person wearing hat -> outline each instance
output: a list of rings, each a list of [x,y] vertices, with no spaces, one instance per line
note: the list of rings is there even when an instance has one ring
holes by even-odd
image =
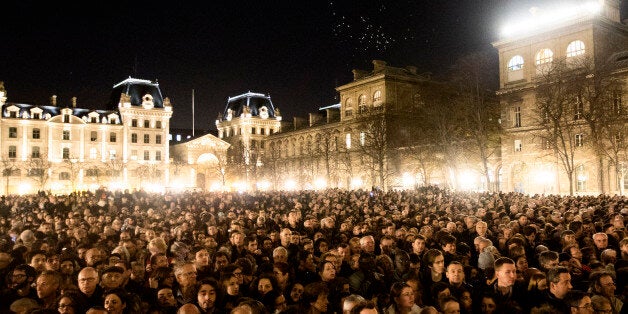
[[[119,288],[121,288],[124,280],[124,269],[118,266],[112,265],[113,266],[108,266],[103,269],[100,280],[100,286],[105,290]]]

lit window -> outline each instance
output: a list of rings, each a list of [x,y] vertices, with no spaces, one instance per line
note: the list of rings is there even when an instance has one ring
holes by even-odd
[[[522,149],[522,141],[520,140],[515,140],[514,143],[514,148],[515,152],[520,152]]]
[[[567,57],[573,57],[577,56],[582,55],[585,53],[585,46],[583,42],[579,40],[575,40],[577,41],[572,41],[567,47]]]
[[[131,159],[133,160],[137,160],[138,152],[137,150],[131,150]]]
[[[583,118],[584,109],[584,105],[580,96],[577,96],[576,98],[575,105],[574,120],[579,120]]]
[[[366,110],[366,96],[362,94],[362,95],[359,96],[358,101],[359,111],[360,113],[364,113]]]
[[[40,148],[39,146],[36,146],[32,147],[31,159],[32,158],[40,158],[41,154],[40,156]]]
[[[582,192],[586,190],[586,186],[587,178],[586,171],[584,165],[578,165],[576,169],[576,177],[577,181],[576,190],[578,192]]]
[[[536,55],[536,65],[540,65],[552,62],[553,60],[553,54],[552,50],[545,48],[539,51]]]
[[[363,146],[365,145],[366,135],[366,133],[364,132],[360,132],[360,145]]]
[[[522,56],[518,55],[516,55],[509,60],[508,65],[508,70],[511,71],[521,70],[522,69],[524,64],[524,60]]]
[[[575,146],[578,147],[582,147],[583,145],[583,139],[584,135],[582,134],[576,134],[575,137]]]
[[[373,102],[376,103],[381,101],[381,92],[382,91],[378,90],[374,92],[373,97]]]
[[[346,135],[346,148],[349,149],[351,148],[351,135],[352,134],[348,133]]]

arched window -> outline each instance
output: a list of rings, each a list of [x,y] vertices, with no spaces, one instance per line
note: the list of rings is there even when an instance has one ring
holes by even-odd
[[[508,70],[511,71],[521,70],[522,69],[524,64],[524,60],[522,56],[518,55],[514,55],[509,61],[508,64]]]
[[[545,48],[540,50],[539,51],[536,55],[536,65],[539,65],[552,62],[553,60],[553,51],[547,48]]]
[[[359,96],[358,99],[359,112],[362,113],[366,111],[366,95],[363,94]]]
[[[373,101],[374,103],[382,101],[381,100],[381,92],[382,91],[378,90],[374,92],[373,97]]]
[[[567,47],[566,54],[567,52],[567,57],[573,57],[577,56],[582,55],[585,53],[585,46],[583,42],[579,40],[575,40],[570,43]]]

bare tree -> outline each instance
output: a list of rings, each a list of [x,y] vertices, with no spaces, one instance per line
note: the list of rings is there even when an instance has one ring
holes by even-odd
[[[70,180],[72,192],[76,190],[77,179],[78,181],[81,169],[84,167],[84,162],[79,159],[74,157],[73,157],[68,158],[63,160],[63,164],[65,169],[68,170],[68,179]]]
[[[495,158],[501,147],[500,137],[502,129],[499,123],[500,111],[499,104],[491,87],[492,82],[488,79],[491,69],[495,68],[487,54],[475,53],[459,59],[454,68],[452,77],[453,83],[458,92],[456,99],[464,113],[463,117],[464,121],[463,128],[468,140],[463,147],[479,161],[479,169],[487,184],[487,188],[492,191],[496,189],[490,177],[490,160]]]
[[[25,166],[28,170],[28,175],[36,184],[39,190],[41,191],[45,190],[47,184],[50,178],[51,174],[52,162],[48,160],[47,155],[42,153],[37,157],[32,156],[25,161]]]
[[[124,161],[121,158],[117,157],[115,158],[109,159],[104,162],[104,166],[106,174],[110,179],[111,180],[120,180],[122,176],[123,171],[125,167]]]
[[[381,113],[360,117],[358,141],[357,148],[363,161],[362,165],[368,173],[370,173],[373,185],[379,185],[386,192],[391,178],[395,173],[389,163],[391,159],[391,154],[394,153],[394,146],[390,144],[392,140],[389,136],[390,129],[393,128],[390,120],[392,116]]]
[[[10,177],[15,176],[19,176],[20,172],[20,164],[16,158],[10,158],[6,156],[1,160],[2,170],[2,175],[5,177],[6,181],[5,194],[9,194],[10,181]]]
[[[537,80],[536,97],[536,119],[540,129],[537,133],[546,147],[550,147],[568,179],[570,196],[574,194],[574,182],[576,170],[575,158],[577,149],[583,146],[584,136],[587,130],[587,126],[579,115],[581,115],[582,102],[573,87],[573,71],[564,60],[554,60],[551,65],[546,66]]]

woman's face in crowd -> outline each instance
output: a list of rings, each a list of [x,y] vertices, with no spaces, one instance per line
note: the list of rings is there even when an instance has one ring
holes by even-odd
[[[395,298],[395,301],[400,308],[410,308],[415,304],[414,299],[415,301],[415,297],[413,289],[411,287],[407,286],[407,287],[402,288],[402,290],[399,296],[400,297]]]
[[[122,301],[118,295],[114,294],[110,294],[105,297],[104,302],[104,306],[106,310],[107,310],[109,314],[121,314],[126,306],[126,304],[122,302]]]
[[[434,260],[434,261],[431,266],[432,271],[438,274],[443,274],[445,270],[444,260],[444,256],[442,255],[438,255]]]
[[[274,289],[273,288],[271,281],[267,278],[261,278],[258,283],[258,290],[260,294],[264,295],[270,291]]]

